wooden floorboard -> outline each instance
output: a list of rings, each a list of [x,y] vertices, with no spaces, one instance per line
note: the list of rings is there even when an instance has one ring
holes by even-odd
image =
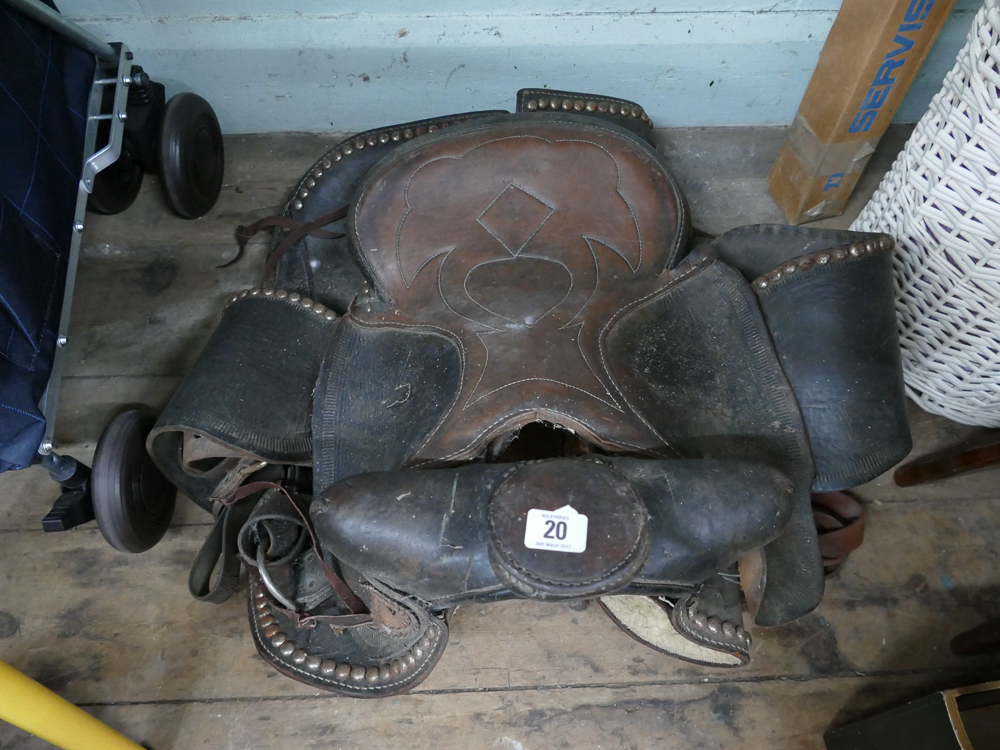
[[[891,676],[643,685],[614,688],[592,687],[431,694],[418,693],[376,703],[326,696],[308,696],[88,706],[88,711],[154,749],[171,748],[218,750],[261,748],[406,748],[414,750],[439,750],[443,748],[499,748],[503,750],[606,748],[685,750],[696,748],[790,748],[797,750],[823,750],[822,734],[832,723],[841,724],[866,713],[862,707],[891,705],[901,697],[914,698],[954,682],[955,675]],[[10,750],[39,750],[48,746],[15,730],[8,732]]]
[[[727,671],[689,665],[645,648],[618,630],[599,608],[520,602],[460,608],[452,622],[450,643],[438,667],[414,694],[381,701],[358,701],[319,694],[276,673],[255,654],[241,596],[219,606],[194,601],[185,590],[188,571],[212,518],[182,497],[172,527],[161,544],[140,557],[114,553],[92,523],[68,534],[41,533],[39,521],[59,493],[40,467],[0,475],[0,550],[0,657],[152,748],[490,748],[821,748],[824,730],[938,688],[998,678],[1000,662],[995,655],[959,660],[946,649],[952,635],[1000,613],[1000,493],[995,470],[902,491],[885,475],[857,490],[870,512],[866,542],[834,580],[818,610],[787,627],[754,631],[754,662],[743,670]],[[104,424],[127,404],[162,408],[212,332],[227,296],[257,280],[269,238],[255,238],[242,262],[224,270],[215,267],[235,254],[234,227],[280,209],[300,175],[336,141],[334,136],[291,134],[227,138],[227,182],[221,201],[206,218],[188,222],[169,215],[154,179],[148,178],[134,207],[119,217],[88,217],[56,437],[65,451],[88,462]],[[767,174],[784,136],[777,128],[660,131],[661,148],[687,192],[696,226],[714,233],[745,223],[782,220],[766,189]],[[982,432],[910,408],[915,457],[987,438]],[[846,227],[874,189],[908,131],[891,130],[844,216],[824,224]],[[48,746],[9,726],[1,725],[0,748],[26,750]]]

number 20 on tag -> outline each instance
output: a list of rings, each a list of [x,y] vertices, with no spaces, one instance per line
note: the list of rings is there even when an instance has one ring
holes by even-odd
[[[583,553],[586,549],[589,518],[568,505],[553,511],[538,509],[530,509],[527,514],[524,542],[525,548],[574,553]]]

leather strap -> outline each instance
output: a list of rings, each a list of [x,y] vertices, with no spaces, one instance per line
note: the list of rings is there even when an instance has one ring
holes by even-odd
[[[250,515],[256,503],[256,499],[246,495],[238,502],[224,505],[208,537],[201,548],[192,566],[189,576],[188,585],[190,594],[198,600],[219,604],[229,599],[238,588],[241,562],[237,544],[239,532]],[[213,585],[212,578],[217,567],[221,569]]]
[[[866,511],[862,505],[845,493],[841,492],[812,493],[812,504],[813,514],[819,536],[819,546],[823,560],[825,577],[829,578],[837,574],[851,552],[860,547],[863,542],[866,519]]]
[[[260,481],[250,483],[239,488],[234,494],[233,499],[234,503],[257,492],[272,488],[276,489],[284,493],[301,517],[305,528],[316,551],[319,562],[326,578],[343,603],[353,615],[368,614],[368,609],[364,603],[336,573],[328,566],[323,558],[322,550],[315,536],[312,524],[307,513],[303,512],[300,502],[296,502],[297,494],[274,482]]]
[[[267,280],[280,260],[297,241],[308,235],[321,239],[336,239],[346,236],[341,232],[333,232],[321,229],[325,225],[345,218],[349,209],[347,205],[305,223],[294,218],[277,215],[263,218],[249,225],[239,225],[236,230],[236,237],[239,247],[237,255],[231,260],[216,267],[221,269],[234,265],[243,257],[248,241],[264,228],[277,227],[291,232],[268,258],[263,279]]]

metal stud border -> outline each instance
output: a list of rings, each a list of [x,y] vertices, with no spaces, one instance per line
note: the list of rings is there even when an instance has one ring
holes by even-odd
[[[831,250],[825,250],[797,257],[788,261],[755,279],[752,284],[758,295],[763,295],[784,285],[797,274],[816,268],[859,259],[873,254],[879,251],[889,251],[894,247],[894,241],[891,236],[883,234],[879,237],[838,247]]]
[[[292,664],[282,663],[284,667],[312,676],[335,688],[358,691],[375,691],[380,687],[391,688],[399,686],[419,676],[420,670],[431,655],[441,634],[438,628],[433,624],[421,638],[402,655],[386,661],[378,666],[355,665],[348,662],[322,658],[301,648],[283,632],[272,612],[272,606],[260,586],[254,585],[252,605],[254,626],[262,645],[267,644],[280,655],[290,659]]]
[[[405,142],[456,124],[478,119],[489,114],[485,112],[451,118],[443,118],[359,133],[344,140],[329,151],[309,169],[297,185],[287,207],[299,212],[304,206],[304,202],[323,176],[338,163],[354,154],[363,150],[393,143]]]
[[[262,287],[242,290],[231,297],[226,305],[225,309],[242,300],[249,299],[264,299],[282,302],[297,309],[312,312],[327,322],[335,322],[338,316],[331,310],[319,302],[315,301],[308,297],[304,297],[297,293],[271,287]]]
[[[642,120],[652,127],[652,123],[648,115],[642,107],[622,100],[599,98],[577,99],[565,98],[557,96],[534,96],[525,100],[524,105],[525,110],[530,112],[547,110],[579,113],[583,112],[627,116]]]
[[[721,620],[713,616],[707,616],[697,608],[697,597],[687,605],[687,622],[696,629],[706,634],[707,640],[715,645],[726,647],[736,647],[744,649],[748,656],[752,641],[752,637],[741,624]],[[734,643],[717,640],[720,634]],[[679,602],[677,606],[684,606]]]

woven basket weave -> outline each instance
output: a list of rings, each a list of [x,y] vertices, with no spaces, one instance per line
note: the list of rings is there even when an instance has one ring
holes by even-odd
[[[852,229],[887,232],[897,239],[894,262],[897,291],[897,310],[907,392],[923,409],[965,424],[1000,427],[1000,165],[1000,0],[987,0],[974,21],[967,42],[901,154]]]

